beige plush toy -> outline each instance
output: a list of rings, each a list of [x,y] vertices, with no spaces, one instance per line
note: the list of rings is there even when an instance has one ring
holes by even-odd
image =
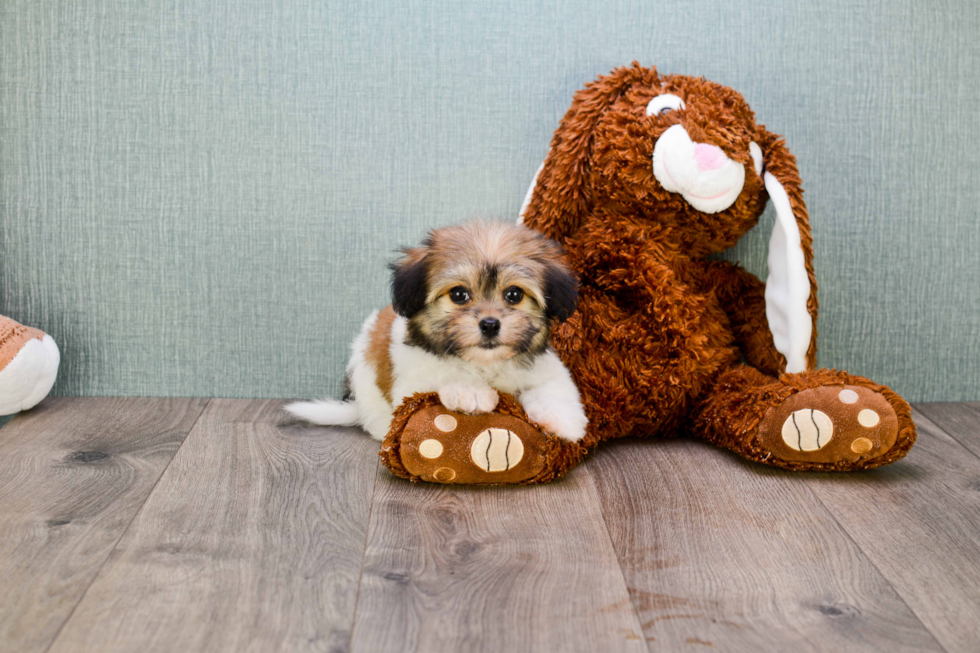
[[[9,318],[0,315],[0,415],[8,415],[35,407],[50,391],[56,378],[60,360],[59,350],[53,338],[40,330],[24,326]]]

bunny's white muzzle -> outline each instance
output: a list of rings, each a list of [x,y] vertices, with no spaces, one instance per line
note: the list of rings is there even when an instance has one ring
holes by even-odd
[[[653,155],[653,169],[655,178],[666,191],[679,193],[693,208],[706,213],[717,213],[730,207],[739,195],[744,185],[745,175],[744,166],[731,159],[718,147],[692,141],[682,125],[674,125],[665,131],[657,141]]]

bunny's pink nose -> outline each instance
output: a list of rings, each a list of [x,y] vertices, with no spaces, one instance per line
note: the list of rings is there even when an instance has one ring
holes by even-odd
[[[705,171],[721,168],[728,159],[724,152],[718,147],[712,145],[701,143],[695,145],[694,154],[694,158],[700,170]]]

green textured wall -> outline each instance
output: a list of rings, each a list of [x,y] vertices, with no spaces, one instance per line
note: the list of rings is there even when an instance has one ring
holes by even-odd
[[[398,245],[416,242],[426,229],[477,215],[513,217],[573,92],[597,74],[635,59],[669,72],[703,75],[742,90],[763,123],[785,136],[799,160],[814,228],[821,304],[820,361],[890,384],[911,400],[980,399],[980,137],[980,6],[973,0],[938,2],[846,0],[782,3],[610,1],[526,2],[511,1],[327,3],[313,0],[101,1],[6,0],[0,4],[0,312],[49,331],[63,348],[58,394],[301,396],[339,393],[347,345],[364,314],[386,301],[385,261]],[[770,214],[757,232],[731,254],[762,274]]]

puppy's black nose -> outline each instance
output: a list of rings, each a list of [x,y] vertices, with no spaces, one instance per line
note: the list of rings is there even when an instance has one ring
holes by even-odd
[[[487,337],[492,337],[498,335],[500,328],[500,323],[499,319],[487,317],[480,320],[479,325],[482,334]]]

